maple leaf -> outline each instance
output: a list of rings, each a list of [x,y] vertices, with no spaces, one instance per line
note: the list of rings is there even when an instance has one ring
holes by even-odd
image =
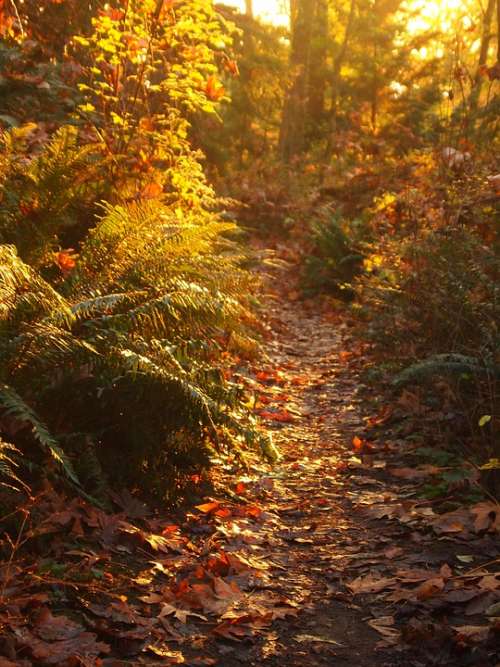
[[[111,649],[109,645],[96,641],[96,635],[92,633],[84,632],[73,637],[53,642],[47,642],[25,633],[19,637],[26,642],[26,650],[30,652],[37,664],[51,665],[74,664],[83,654],[88,659],[109,653]]]
[[[64,616],[53,616],[50,610],[46,606],[38,612],[34,626],[34,631],[36,635],[42,639],[49,641],[54,641],[58,640],[71,639],[77,636],[83,632],[83,627]]]
[[[247,637],[251,636],[252,632],[250,628],[243,625],[239,625],[239,619],[236,619],[224,622],[215,627],[212,632],[226,639],[234,641],[242,641]]]
[[[206,617],[193,611],[178,608],[168,603],[163,603],[160,613],[158,618],[163,618],[167,616],[174,615],[181,623],[186,624],[189,617],[199,618],[204,621],[208,621]]]
[[[65,275],[69,274],[76,266],[76,262],[73,256],[68,253],[71,251],[62,251],[55,254],[55,262],[62,272]]]

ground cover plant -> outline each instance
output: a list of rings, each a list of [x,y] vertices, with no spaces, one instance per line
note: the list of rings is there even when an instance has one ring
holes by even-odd
[[[371,0],[217,3],[207,0],[23,0],[0,0],[0,667],[158,665],[318,665],[498,667],[500,629],[500,265],[498,129],[500,54],[499,0]]]
[[[219,219],[217,197],[204,179],[197,156],[188,141],[189,113],[214,113],[219,98],[213,40],[224,40],[223,19],[207,8],[188,3],[174,12],[159,3],[130,3],[126,10],[101,8],[92,20],[87,35],[68,35],[81,81],[74,84],[78,106],[61,127],[15,121],[2,137],[1,221],[2,259],[2,398],[5,451],[22,452],[16,466],[45,466],[48,454],[54,474],[62,473],[72,484],[100,494],[106,481],[142,487],[159,497],[175,498],[183,481],[204,470],[214,449],[260,438],[238,412],[239,387],[225,381],[220,359],[229,338],[248,339],[252,317],[247,308],[249,283],[236,242],[234,225]],[[14,460],[7,457],[3,472],[13,475]],[[115,453],[123,447],[128,455],[117,462]],[[213,30],[204,34],[203,22]]]

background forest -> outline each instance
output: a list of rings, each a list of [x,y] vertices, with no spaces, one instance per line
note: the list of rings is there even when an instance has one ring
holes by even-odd
[[[494,472],[498,467],[499,292],[498,131],[500,61],[499,6],[496,0],[424,3],[395,0],[296,0],[275,12],[290,22],[262,22],[249,0],[243,10],[200,0],[57,1],[1,0],[0,121],[2,128],[0,167],[1,312],[0,337],[1,472],[8,487],[20,491],[48,474],[53,481],[62,477],[79,492],[105,502],[107,487],[119,484],[171,501],[225,451],[242,458],[248,445],[273,458],[276,454],[247,406],[248,394],[229,369],[235,360],[257,355],[259,334],[249,267],[252,260],[241,233],[275,240],[289,261],[300,263],[302,296],[322,295],[325,308],[344,308],[368,351],[367,377],[400,391],[442,407],[441,425],[432,437]],[[489,480],[489,493],[495,493],[497,482]]]

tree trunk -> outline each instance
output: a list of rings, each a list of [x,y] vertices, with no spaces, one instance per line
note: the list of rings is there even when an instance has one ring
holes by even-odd
[[[243,39],[245,55],[248,56],[254,51],[254,42],[252,32],[252,26],[254,18],[254,13],[253,0],[245,0],[245,10],[246,22],[243,31]]]
[[[333,143],[337,130],[337,121],[338,99],[341,69],[344,63],[353,30],[356,6],[356,0],[351,0],[343,41],[338,54],[334,57],[331,81],[331,98],[330,121],[329,135],[326,150],[326,156],[328,159],[331,155]]]
[[[487,64],[489,48],[492,35],[491,29],[495,5],[500,8],[500,0],[498,6],[496,0],[489,0],[483,18],[482,30],[480,48],[477,70],[474,79],[474,85],[470,97],[470,103],[471,109],[477,109],[481,92],[483,77],[483,69]]]
[[[371,92],[371,122],[372,130],[375,132],[377,126],[378,112],[379,79],[378,72],[378,46],[375,38],[372,46],[373,50],[373,56],[372,60],[373,68]]]
[[[245,0],[245,21],[243,25],[243,48],[244,56],[241,62],[240,76],[242,105],[240,115],[240,129],[238,133],[240,149],[239,154],[239,162],[241,170],[245,168],[244,159],[246,154],[252,143],[252,136],[251,121],[254,111],[252,102],[249,93],[251,86],[252,68],[255,52],[254,29],[254,11],[253,0]]]
[[[296,16],[293,23],[291,43],[290,66],[293,80],[287,95],[284,106],[280,131],[279,147],[282,158],[287,162],[304,150],[305,144],[305,135],[307,120],[308,84],[310,72],[310,54],[313,22],[317,0],[297,0],[297,7]]]
[[[500,0],[497,0],[497,64],[500,64]]]
[[[252,19],[254,18],[253,0],[245,0],[245,12],[246,16]]]
[[[326,81],[326,64],[328,40],[328,0],[317,0],[316,4],[314,20],[312,30],[310,60],[310,74],[308,84],[308,115],[311,125],[312,133],[313,137],[318,135],[318,129],[324,119],[325,109]]]

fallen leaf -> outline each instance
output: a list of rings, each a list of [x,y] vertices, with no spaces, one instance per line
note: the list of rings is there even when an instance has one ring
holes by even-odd
[[[443,590],[445,585],[443,578],[434,578],[420,584],[414,592],[417,599],[423,601],[435,596]]]
[[[51,612],[48,608],[44,607],[38,612],[34,626],[34,632],[38,637],[47,641],[56,641],[74,638],[83,632],[83,627],[64,616],[53,616]]]
[[[454,631],[458,634],[458,640],[464,640],[468,642],[472,642],[477,643],[482,642],[486,640],[489,634],[490,628],[489,626],[452,626]]]
[[[204,621],[208,621],[206,617],[202,615],[188,610],[182,609],[177,608],[172,605],[167,603],[163,603],[162,608],[158,617],[159,619],[163,618],[167,616],[174,615],[181,623],[186,624],[188,617],[195,617],[200,619]]]
[[[478,504],[471,508],[471,512],[475,517],[474,524],[474,528],[477,533],[485,531],[493,533],[500,531],[500,506],[491,502],[484,502]]]
[[[294,637],[294,640],[299,643],[323,643],[340,646],[344,645],[337,641],[324,636],[313,635],[305,634],[301,634]]]
[[[185,664],[185,659],[182,653],[176,651],[172,651],[164,646],[147,645],[146,650],[163,659],[162,664],[174,665],[181,664]]]
[[[395,645],[401,640],[401,632],[393,626],[395,621],[393,616],[386,616],[377,618],[368,621],[368,625],[371,627],[382,636],[384,637],[384,643],[386,646]]]
[[[366,577],[361,576],[346,585],[354,594],[377,593],[393,586],[396,582],[396,578],[378,578],[368,574]]]
[[[220,508],[220,503],[216,501],[215,501],[207,503],[196,506],[196,509],[206,514],[208,514],[212,513]]]

